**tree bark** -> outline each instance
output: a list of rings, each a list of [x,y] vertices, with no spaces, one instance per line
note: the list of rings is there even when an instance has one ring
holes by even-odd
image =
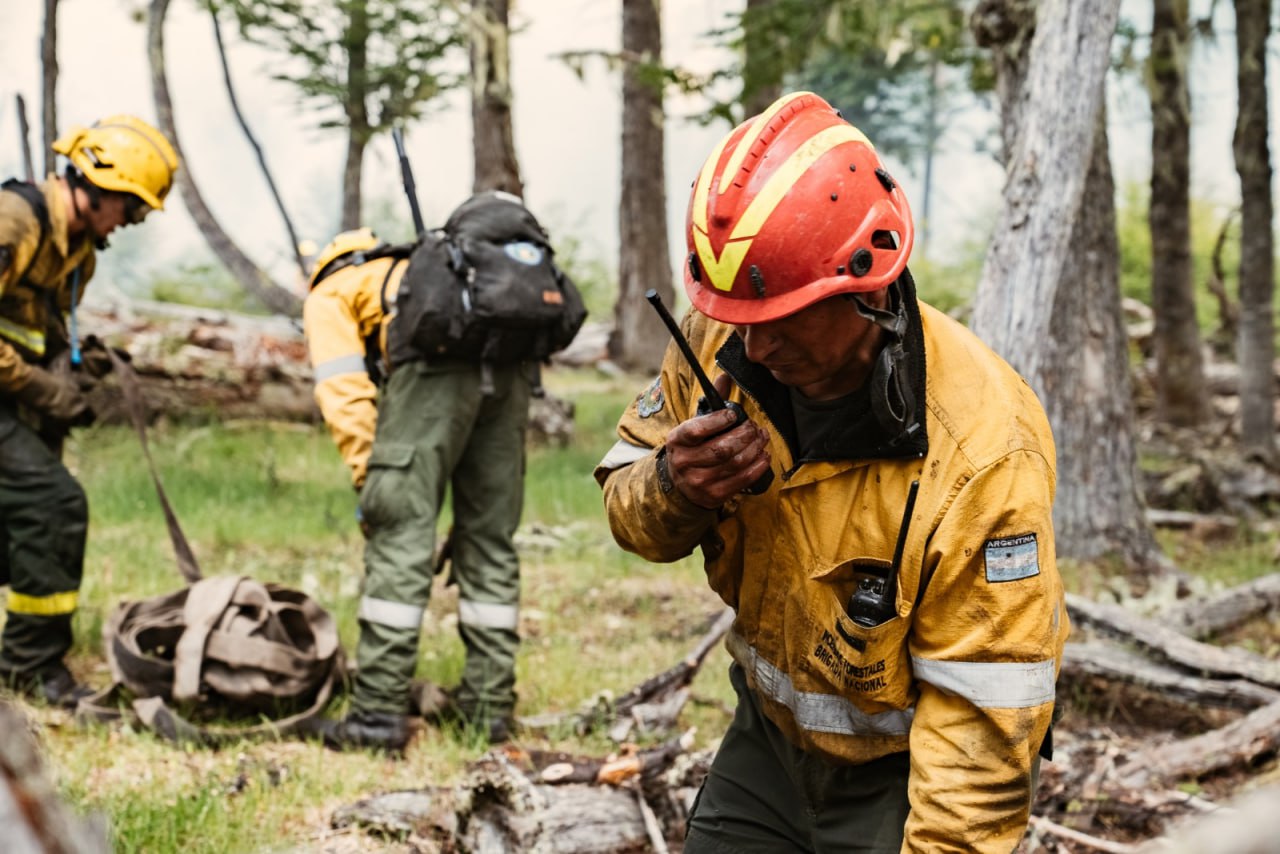
[[[1107,50],[1118,11],[1113,0],[1076,21],[1081,36],[1079,61],[1071,39],[1061,43],[1066,26],[1053,17],[1035,19],[1035,7],[1024,0],[985,0],[969,21],[978,43],[991,49],[1001,107],[1003,148],[1010,177],[1005,192],[1006,208],[990,250],[979,288],[974,327],[1031,382],[1045,406],[1057,441],[1059,473],[1054,515],[1058,553],[1083,561],[1115,554],[1137,571],[1167,566],[1145,517],[1137,470],[1127,344],[1120,298],[1114,196],[1103,98]],[[1071,133],[1090,131],[1064,148],[1052,148],[1054,134],[1036,128],[1072,127]],[[1045,25],[1064,31],[1056,36],[1040,36]],[[1091,100],[1084,91],[1086,78],[1096,82]],[[1048,5],[1041,13],[1061,16],[1060,6]],[[1074,97],[1052,96],[1055,85]],[[1069,157],[1069,173],[1055,170]],[[1056,85],[1049,71],[1058,62]],[[1065,116],[1054,113],[1055,104],[1068,111]],[[1044,256],[1051,251],[1060,254],[1055,261]],[[1077,71],[1086,76],[1070,83]],[[1073,110],[1061,101],[1076,101]]]
[[[974,329],[1044,396],[1043,371],[1051,333],[1052,308],[1069,252],[1071,231],[1062,224],[1074,222],[1079,212],[1112,37],[1118,17],[1119,0],[1051,0],[1040,6],[1020,98],[1025,105],[1013,115],[1017,131],[1005,135],[1015,139],[1003,207],[981,274],[974,311]]]
[[[501,190],[523,198],[523,184],[514,146],[512,124],[512,92],[510,75],[508,0],[480,0],[472,6],[470,21],[471,34],[470,53],[472,76],[472,103],[474,170],[473,191]]]
[[[163,31],[169,0],[150,0],[148,19],[148,51],[154,100],[160,128],[172,144],[178,155],[181,166],[176,173],[175,182],[192,217],[214,254],[244,288],[272,312],[297,317],[301,312],[301,300],[291,292],[275,284],[232,240],[213,216],[196,185],[190,164],[184,156],[176,130],[173,107],[168,87],[165,65]]]
[[[369,30],[367,10],[362,3],[348,4],[349,16],[344,45],[348,63],[345,107],[348,129],[348,144],[344,168],[341,219],[341,231],[357,230],[362,224],[362,170],[364,153],[370,134],[366,97],[368,84],[367,53]]]
[[[1241,370],[1241,451],[1247,456],[1274,463],[1276,456],[1274,370],[1274,259],[1272,176],[1268,142],[1268,114],[1266,72],[1266,48],[1270,25],[1271,0],[1236,0],[1238,115],[1233,141],[1234,158],[1242,189],[1241,255],[1239,276],[1240,316],[1237,349]]]
[[[1187,0],[1154,0],[1151,55],[1149,61],[1152,122],[1152,163],[1149,220],[1152,254],[1152,304],[1155,318],[1154,347],[1157,371],[1157,407],[1160,419],[1177,426],[1192,427],[1203,424],[1208,412],[1200,334],[1197,320],[1192,273],[1190,226],[1190,107],[1186,71],[1189,41]]]
[[[622,137],[621,142],[622,181],[619,220],[619,293],[615,308],[615,327],[609,343],[610,356],[616,363],[630,370],[649,372],[658,370],[669,339],[661,322],[642,296],[650,287],[660,294],[667,305],[672,304],[674,295],[667,234],[664,155],[665,141],[662,79],[653,72],[662,62],[661,0],[622,0],[622,55],[637,58],[626,62],[623,71]]]
[[[59,70],[57,55],[57,13],[59,0],[45,0],[44,5],[45,11],[41,44],[42,86],[42,146],[44,169],[43,176],[52,173],[56,168],[56,153],[51,146],[58,135],[56,93]]]
[[[1145,516],[1133,432],[1134,416],[1126,331],[1123,322],[1119,281],[1119,253],[1105,104],[1098,111],[1081,208],[1073,226],[1070,245],[1053,309],[1053,334],[1045,344],[1049,355],[1042,373],[1043,397],[1058,449],[1058,486],[1054,508],[1055,539],[1059,556],[1086,561],[1113,554],[1136,571],[1163,569],[1166,563]]]

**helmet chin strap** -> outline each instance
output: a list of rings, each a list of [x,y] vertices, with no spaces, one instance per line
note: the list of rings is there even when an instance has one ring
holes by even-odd
[[[874,417],[883,430],[894,439],[901,437],[913,426],[916,404],[912,390],[908,357],[903,340],[909,322],[899,284],[895,282],[888,286],[889,309],[882,309],[871,306],[857,294],[847,295],[858,314],[884,331],[888,339],[878,355],[869,381],[871,410]]]
[[[101,201],[101,189],[85,179],[78,169],[68,163],[65,172],[65,176],[72,190],[71,195],[73,209],[76,217],[83,225],[86,236],[99,251],[104,250],[109,246],[106,236],[96,234],[93,230],[89,219],[79,206],[77,189],[83,189],[89,200],[90,208],[93,212],[99,210]]]

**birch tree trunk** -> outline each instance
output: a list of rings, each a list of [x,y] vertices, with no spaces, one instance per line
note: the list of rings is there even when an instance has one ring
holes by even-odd
[[[1274,262],[1272,175],[1268,143],[1268,114],[1266,74],[1266,44],[1269,31],[1271,0],[1235,0],[1238,71],[1238,115],[1233,142],[1233,152],[1242,190],[1241,256],[1239,277],[1240,309],[1238,355],[1241,371],[1241,449],[1245,455],[1275,462],[1274,321]]]
[[[661,0],[622,0],[622,54],[629,58],[623,69],[623,104],[621,149],[622,179],[619,219],[619,294],[615,309],[615,327],[609,343],[610,358],[626,368],[646,372],[658,370],[669,338],[662,323],[643,298],[646,289],[655,288],[669,306],[674,296],[667,235],[664,153],[665,142],[662,79],[655,72],[662,64]]]
[[[1071,230],[1062,224],[1074,222],[1079,210],[1112,37],[1118,17],[1119,0],[1047,0],[1040,7],[1029,56],[1027,72],[1008,169],[1003,205],[978,285],[973,324],[975,331],[1018,370],[1043,397],[1043,374],[1055,295],[1069,254]]]
[[[508,0],[479,0],[471,9],[471,38],[470,49],[472,100],[474,172],[473,191],[501,190],[523,198],[523,186],[513,141],[509,43]]]
[[[1010,176],[1004,214],[989,253],[978,298],[983,319],[974,325],[1033,385],[1045,405],[1057,443],[1059,469],[1054,518],[1059,554],[1084,561],[1117,554],[1132,568],[1146,570],[1167,566],[1144,515],[1137,475],[1127,347],[1120,304],[1114,194],[1105,121],[1105,72],[1110,33],[1117,16],[1116,3],[1094,4],[1073,35],[1065,32],[1060,5],[1048,5],[1037,23],[1034,5],[1024,0],[986,0],[975,11],[970,22],[978,44],[991,49],[1002,113],[1002,137]],[[1090,131],[1067,148],[1054,147],[1054,127]],[[1046,66],[1056,64],[1061,95],[1055,95]],[[1057,27],[1057,35],[1038,36],[1045,26]],[[1056,260],[1042,256],[1051,249],[1061,254]],[[1061,102],[1075,99],[1074,109]]]
[[[1155,323],[1153,336],[1157,378],[1157,407],[1161,419],[1176,426],[1194,427],[1203,423],[1208,411],[1200,333],[1196,313],[1191,257],[1190,212],[1190,105],[1186,75],[1189,41],[1187,0],[1154,0],[1151,54],[1149,61],[1150,99],[1152,118],[1152,162],[1149,216],[1152,257],[1152,305]]]
[[[272,312],[297,317],[301,312],[301,300],[288,290],[277,285],[236,245],[214,217],[204,200],[195,182],[191,165],[183,154],[175,124],[173,106],[168,87],[165,65],[163,31],[169,0],[150,0],[148,12],[148,54],[153,92],[159,126],[177,153],[181,164],[174,179],[186,206],[206,242],[219,260],[243,287]]]

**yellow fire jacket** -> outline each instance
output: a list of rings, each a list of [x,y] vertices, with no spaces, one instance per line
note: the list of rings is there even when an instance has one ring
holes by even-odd
[[[58,179],[51,174],[41,186],[49,217],[49,226],[41,241],[41,224],[30,204],[15,192],[0,191],[0,253],[5,259],[0,265],[0,393],[11,393],[27,384],[31,364],[44,361],[52,332],[60,337],[65,335],[64,314],[70,310],[73,299],[73,271],[80,271],[74,299],[78,302],[95,270],[95,256],[92,244],[86,239],[71,247],[67,231],[68,218]]]
[[[358,490],[364,481],[375,432],[377,386],[368,372],[366,359],[374,347],[377,354],[386,354],[386,328],[394,314],[394,301],[408,260],[385,257],[340,269],[322,279],[304,301],[304,332],[315,377],[315,398],[344,461],[351,470],[353,484]]]
[[[727,645],[767,715],[796,746],[835,762],[857,764],[909,749],[911,814],[902,851],[1009,852],[1015,847],[1029,821],[1031,768],[1051,720],[1057,675],[1068,627],[1062,585],[1056,569],[1051,511],[1055,487],[1055,450],[1045,413],[1028,384],[966,328],[909,295],[908,352],[924,356],[913,379],[923,423],[905,442],[824,460],[796,460],[786,389],[748,360],[733,329],[691,310],[683,325],[693,350],[713,378],[715,363],[738,382],[732,395],[753,421],[769,430],[774,482],[765,495],[739,495],[716,512],[698,508],[674,489],[664,494],[656,471],[657,452],[670,429],[694,415],[699,389],[680,352],[669,346],[659,378],[629,406],[619,422],[619,441],[596,469],[614,536],[621,546],[653,561],[674,561],[701,547],[710,586],[737,612]],[[898,577],[895,617],[869,630],[850,620],[846,607],[864,570],[890,565],[911,481],[920,481]]]

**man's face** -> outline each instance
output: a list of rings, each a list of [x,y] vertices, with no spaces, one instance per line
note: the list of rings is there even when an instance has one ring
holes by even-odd
[[[793,387],[811,399],[830,399],[853,391],[864,382],[880,346],[879,328],[859,314],[849,300],[838,296],[823,300],[787,317],[766,323],[734,326],[744,343],[748,359],[763,366],[781,383]],[[886,296],[884,291],[862,295],[869,305],[879,306]]]
[[[142,222],[150,210],[149,206],[131,194],[115,192],[103,192],[96,210],[87,204],[83,209],[89,231],[98,238],[106,238],[118,227]]]

